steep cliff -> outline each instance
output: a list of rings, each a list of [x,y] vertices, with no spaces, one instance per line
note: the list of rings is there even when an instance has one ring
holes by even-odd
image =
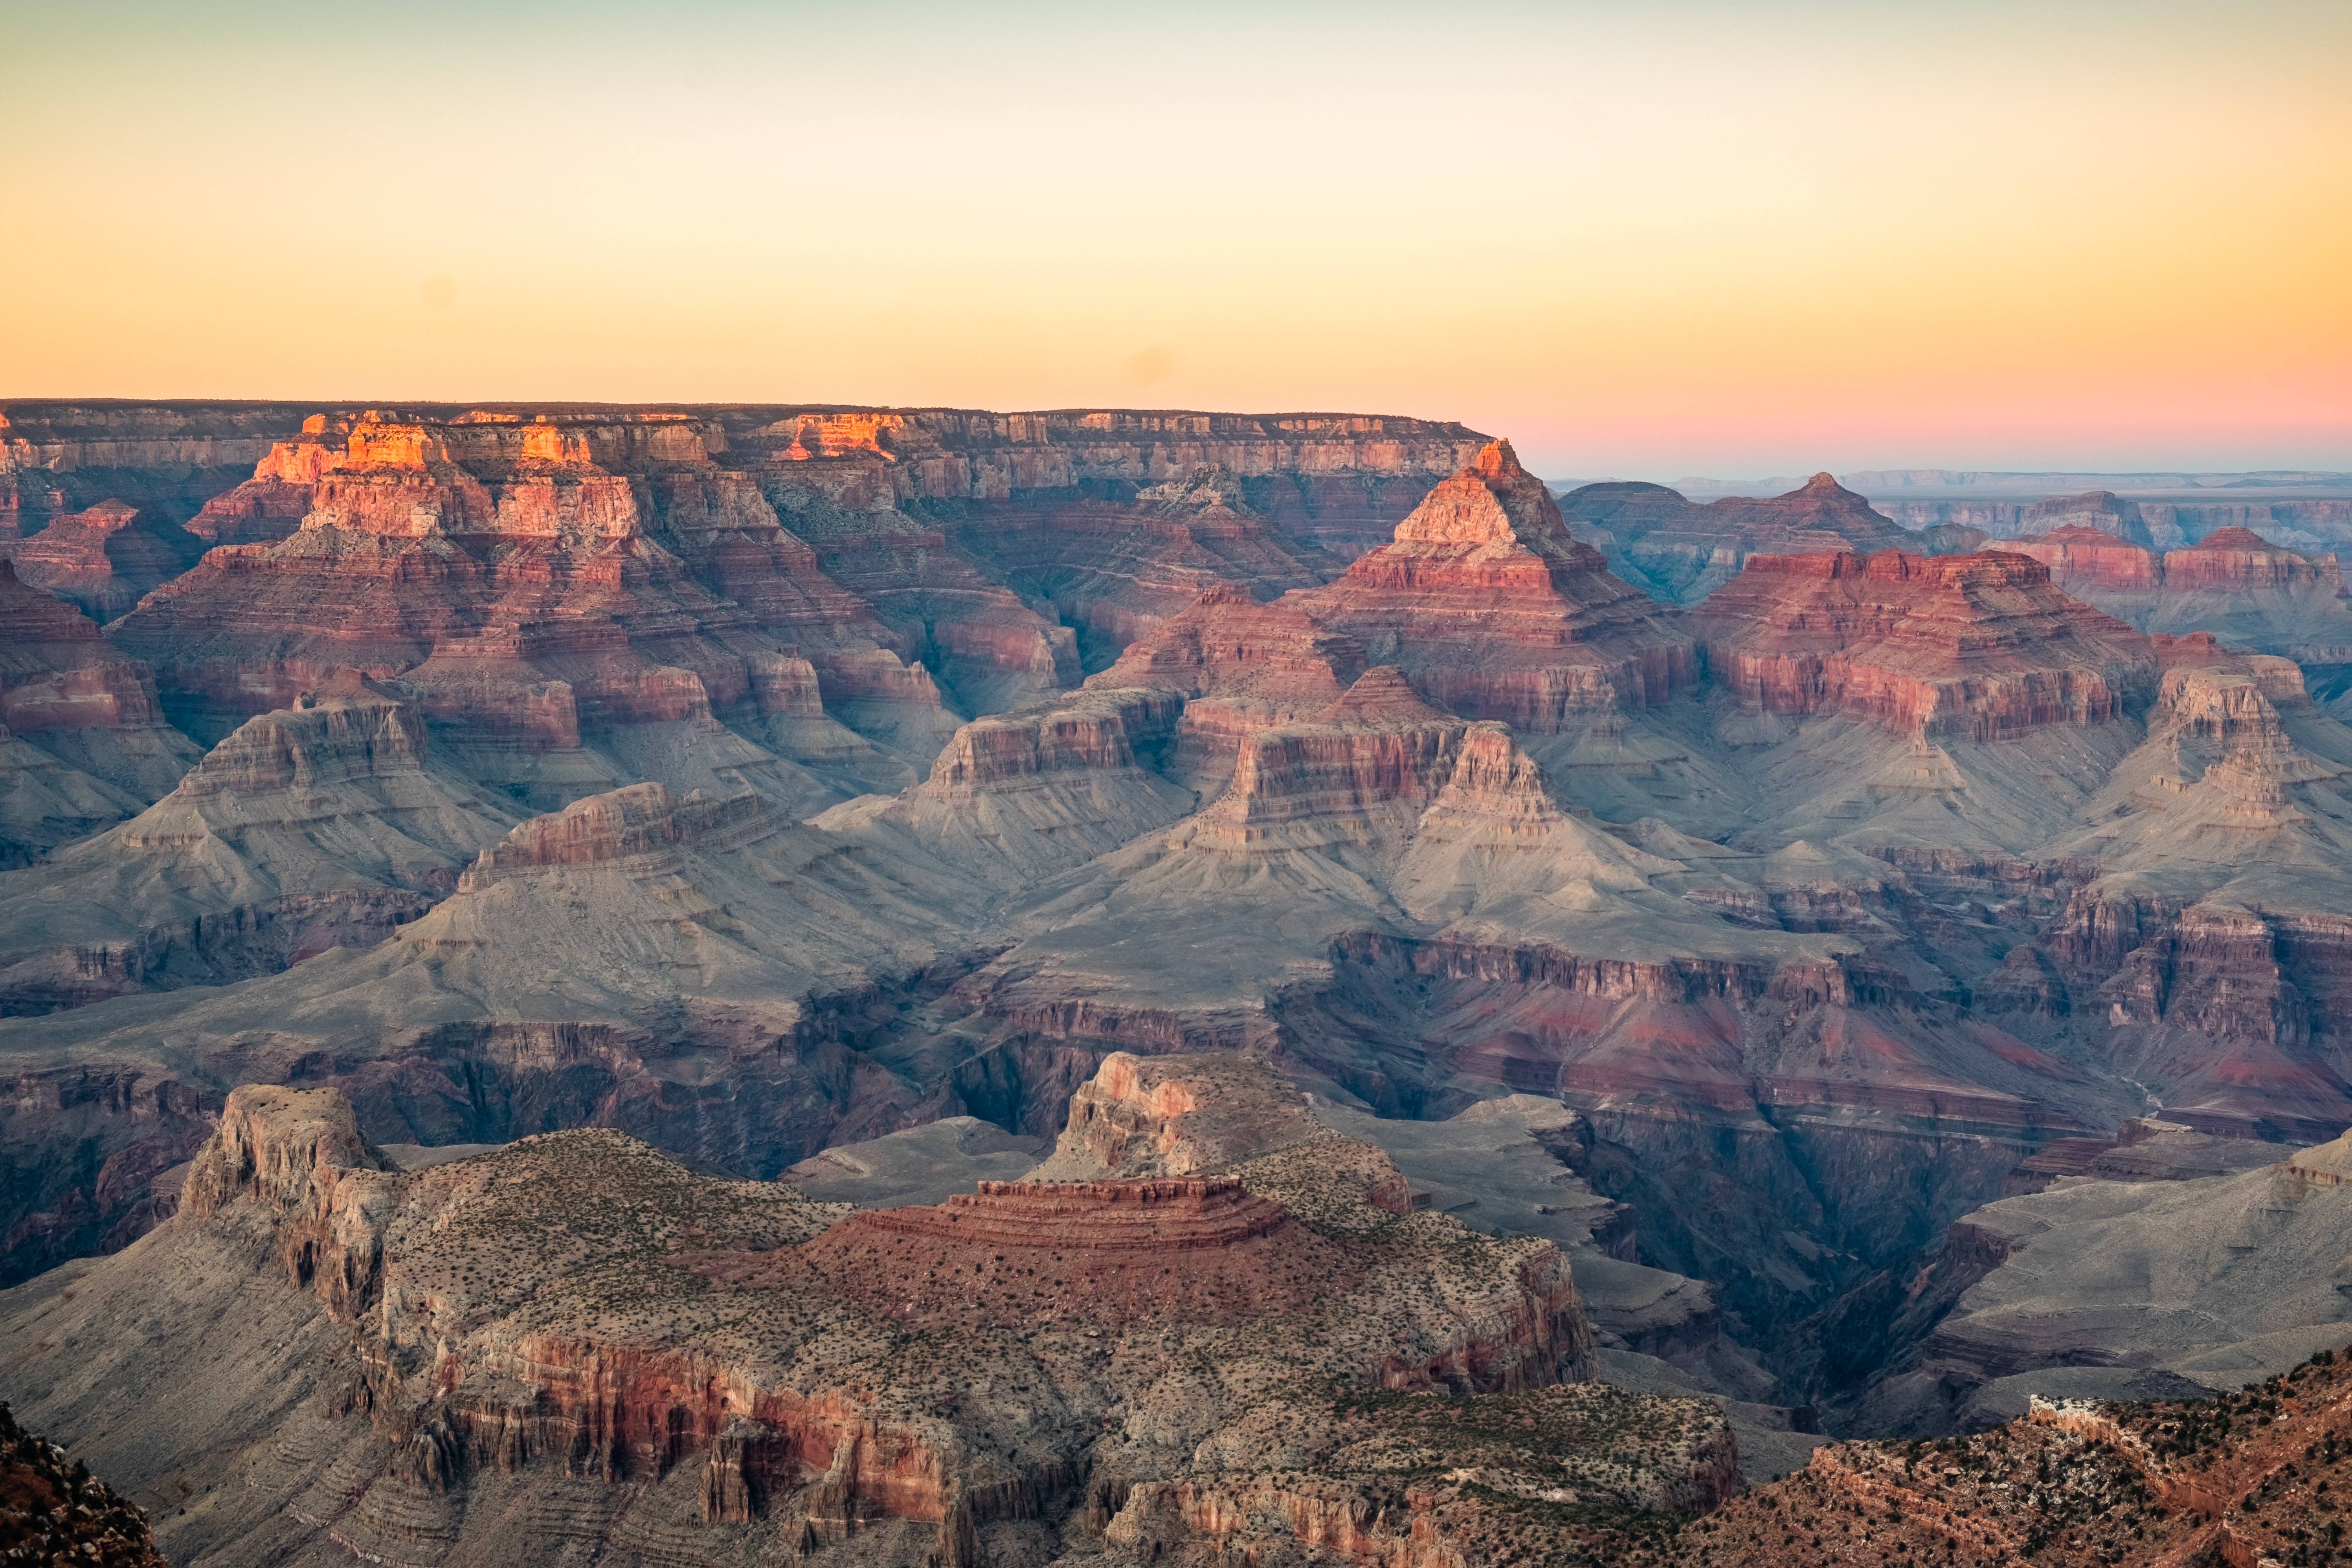
[[[2151,699],[2158,668],[2154,651],[2126,626],[2073,601],[2053,587],[2048,568],[2029,558],[1993,552],[1937,560],[1889,551],[1868,556],[1843,553],[1750,557],[1739,577],[1707,600],[1697,622],[1711,671],[1741,704],[1772,713],[1834,712],[1924,737],[1999,738],[2050,724],[2100,725],[2126,717]]]
[[[1595,711],[1662,704],[1697,678],[1691,642],[1643,595],[1611,575],[1598,552],[1573,539],[1549,491],[1521,467],[1507,441],[1484,447],[1473,464],[1434,488],[1388,543],[1362,556],[1328,587],[1297,591],[1281,600],[1319,626],[1354,639],[1375,663],[1394,663],[1422,695],[1467,718],[1502,721],[1532,734],[1559,732]]]
[[[81,1005],[140,989],[218,984],[285,968],[336,946],[371,946],[455,889],[459,871],[514,822],[513,807],[431,759],[425,725],[414,709],[355,675],[299,700],[295,708],[252,719],[205,757],[164,799],[118,827],[57,853],[47,865],[0,889],[0,1014],[16,1016]]]
[[[18,865],[129,816],[171,789],[199,754],[198,749],[165,721],[152,673],[144,663],[117,654],[102,638],[97,626],[66,603],[17,581],[9,563],[0,560],[0,727],[8,731],[0,763],[9,786],[0,796],[0,864]]]
[[[403,1173],[363,1140],[340,1095],[249,1086],[232,1096],[173,1218],[117,1258],[0,1297],[5,1392],[142,1497],[204,1500],[157,1513],[172,1553],[440,1551],[551,1562],[580,1541],[693,1560],[729,1560],[756,1546],[941,1563],[1042,1561],[1072,1550],[1185,1561],[1240,1539],[1283,1550],[1343,1540],[1366,1562],[1487,1561],[1519,1498],[1545,1504],[1543,1538],[1603,1551],[1671,1525],[1639,1510],[1707,1509],[1736,1489],[1734,1446],[1710,1406],[1581,1384],[1582,1321],[1567,1268],[1549,1242],[1480,1238],[1441,1216],[1397,1215],[1362,1203],[1362,1172],[1386,1167],[1377,1151],[1322,1133],[1307,1158],[1262,1157],[1213,1177],[1069,1184],[994,1184],[940,1206],[847,1215],[779,1186],[697,1177],[616,1132],[570,1131]],[[173,1385],[175,1399],[125,1414],[109,1401],[124,1383]],[[218,1324],[206,1352],[181,1330],[199,1320]],[[562,1531],[517,1531],[515,1519],[562,1517]],[[144,1334],[102,1331],[136,1317]]]
[[[65,599],[99,622],[108,622],[127,612],[147,593],[179,575],[203,552],[204,542],[156,515],[110,498],[85,510],[56,518],[36,536],[0,544],[20,581]]]
[[[209,738],[347,668],[401,682],[457,763],[487,783],[545,807],[633,778],[656,777],[679,789],[761,787],[793,805],[816,805],[902,773],[824,718],[787,676],[801,644],[779,645],[765,626],[805,638],[821,692],[829,669],[858,702],[938,716],[937,693],[876,637],[889,637],[833,584],[793,589],[791,570],[812,560],[752,490],[735,508],[686,507],[677,476],[666,487],[677,552],[655,538],[656,509],[641,503],[637,478],[605,468],[599,456],[685,466],[704,501],[727,487],[688,422],[654,416],[559,423],[484,417],[438,423],[370,411],[341,433],[321,428],[306,461],[280,451],[267,467],[316,476],[301,529],[278,543],[223,547],[113,628],[116,645],[152,655],[167,708]],[[720,597],[699,580],[718,568],[745,583],[742,601]],[[916,717],[909,731],[919,755],[931,723]],[[767,745],[801,750],[779,761]]]
[[[2341,690],[2352,660],[2352,607],[2335,555],[2309,557],[2286,550],[2242,527],[2219,528],[2195,545],[2158,553],[2084,528],[2071,526],[2001,546],[2044,562],[2059,588],[2147,632],[2179,635],[2205,632],[2236,646],[2294,658],[2330,697]]]
[[[1614,482],[1582,487],[1560,498],[1561,508],[1572,524],[1606,531],[1605,552],[1614,571],[1657,599],[1685,605],[1696,605],[1738,574],[1748,556],[1852,550],[1866,554],[1893,548],[1925,554],[1961,553],[1982,542],[1967,530],[1940,527],[1919,532],[1906,531],[1827,473],[1818,473],[1796,490],[1772,498],[1725,497],[1701,505],[1662,485]]]

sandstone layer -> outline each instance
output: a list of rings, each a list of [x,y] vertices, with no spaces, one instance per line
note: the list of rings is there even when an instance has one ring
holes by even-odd
[[[1562,497],[1559,504],[1574,526],[1591,530],[1613,569],[1644,592],[1668,603],[1695,605],[1738,574],[1750,555],[1853,551],[1865,554],[1894,548],[1923,554],[1961,553],[1981,543],[1983,536],[1963,528],[1937,527],[1916,532],[1904,529],[1827,473],[1818,473],[1796,490],[1772,498],[1727,497],[1701,505],[1662,485],[1616,481],[1581,487]]]
[[[165,721],[149,667],[116,653],[102,638],[98,626],[68,605],[17,580],[9,563],[0,560],[0,776],[8,785],[0,795],[0,866],[21,865],[121,820],[170,790],[200,752]]]
[[[2352,674],[2352,609],[2335,554],[2300,555],[2240,526],[2217,529],[2194,544],[2160,552],[2071,525],[2002,546],[2044,562],[2061,589],[2147,632],[2179,635],[2205,632],[2234,646],[2295,659],[2326,699],[2340,696]]]
[[[1394,1214],[1364,1202],[1394,1171],[1377,1152],[1333,1136],[1201,1178],[1069,1184],[997,1184],[938,1208],[842,1213],[782,1186],[696,1177],[619,1133],[575,1131],[408,1173],[392,1169],[338,1093],[247,1086],[233,1093],[172,1220],[113,1259],[0,1296],[8,1394],[109,1469],[135,1498],[201,1500],[157,1512],[163,1550],[200,1563],[260,1551],[296,1563],[355,1552],[448,1561],[557,1561],[577,1547],[708,1563],[815,1554],[847,1563],[1040,1565],[1076,1553],[1190,1563],[1227,1549],[1297,1552],[1345,1542],[1360,1561],[1486,1562],[1496,1497],[1543,1503],[1549,1536],[1589,1552],[1661,1529],[1638,1511],[1711,1508],[1735,1487],[1733,1445],[1709,1406],[1581,1384],[1582,1321],[1565,1264],[1548,1242],[1479,1238],[1447,1218]],[[200,1373],[180,1325],[210,1317],[239,1353]],[[177,1383],[179,1398],[124,1417],[108,1393],[127,1380]]]
[[[65,599],[101,624],[112,620],[132,608],[144,595],[184,573],[204,551],[201,540],[154,514],[110,498],[85,510],[56,518],[36,536],[0,544],[20,581]]]
[[[2338,1489],[2348,1474],[2341,1426],[2352,1399],[2341,1353],[2329,1348],[2287,1371],[2215,1399],[2146,1398],[2116,1402],[2036,1396],[2023,1417],[1986,1432],[1932,1443],[1841,1445],[1819,1451],[1806,1468],[1684,1529],[1661,1562],[1790,1568],[1927,1560],[2079,1564],[2311,1563],[2336,1561],[2343,1529]]]
[[[1785,1469],[1818,1434],[1869,1422],[1868,1391],[1934,1333],[1946,1297],[1910,1295],[1967,1215],[2023,1181],[2110,1173],[2150,1116],[2217,1142],[2312,1143],[2352,1121],[2345,1016],[2352,737],[2291,662],[2103,617],[2022,553],[1853,550],[1878,521],[1828,486],[1764,505],[1783,534],[1835,549],[1755,555],[1696,609],[1658,604],[1608,570],[1599,525],[1564,517],[1504,446],[1445,427],[1181,415],[992,416],[836,408],[331,410],[276,431],[208,524],[226,543],[113,627],[165,667],[159,700],[215,742],[222,787],[153,841],[62,842],[138,812],[177,780],[79,816],[55,763],[135,724],[50,725],[5,743],[58,830],[31,854],[94,858],[10,872],[0,895],[29,932],[64,927],[41,889],[85,902],[99,970],[171,934],[136,987],[4,1026],[6,1277],[124,1247],[172,1210],[182,1168],[239,1084],[340,1089],[378,1145],[491,1145],[591,1125],[620,1129],[702,1166],[938,1204],[940,1165],[992,1183],[1081,1107],[1118,1153],[1076,1180],[1216,1175],[1127,1167],[1172,1115],[1081,1089],[1107,1064],[1248,1051],[1394,1160],[1433,1208],[1549,1241],[1586,1273],[1599,1364],[1642,1386],[1706,1394]],[[1151,1492],[1145,1513],[1243,1552],[1278,1515],[1357,1531],[1344,1490],[1292,1491],[1279,1479]],[[1364,550],[1344,572],[1314,555],[1302,507],[1346,490]],[[120,658],[84,623],[40,637],[37,681]],[[375,719],[317,737],[294,699],[341,682]],[[1186,1312],[1293,1286],[1254,1261],[1270,1232]],[[1131,1259],[1101,1278],[1136,1322],[1160,1305]],[[1483,1506],[1466,1480],[1425,1510],[1450,1531]],[[2254,548],[2209,551],[2238,595]],[[1354,1413],[1399,1442],[1412,1406]],[[276,888],[323,889],[314,921]]]
[[[46,865],[0,891],[0,1015],[20,1015],[71,1006],[143,988],[220,984],[286,968],[333,947],[371,947],[452,892],[465,866],[513,825],[513,807],[433,760],[422,717],[361,676],[299,698],[295,708],[250,720],[191,769],[168,796],[123,825],[55,854]]]

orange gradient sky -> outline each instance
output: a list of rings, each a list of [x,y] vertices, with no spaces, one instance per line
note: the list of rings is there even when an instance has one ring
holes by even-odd
[[[1507,433],[1550,475],[1782,474],[1823,468],[2352,468],[2352,5],[2326,4],[1165,5],[183,5],[6,1],[6,243],[0,245],[0,395],[319,398],[803,400],[1013,408],[1096,405],[1409,412]]]

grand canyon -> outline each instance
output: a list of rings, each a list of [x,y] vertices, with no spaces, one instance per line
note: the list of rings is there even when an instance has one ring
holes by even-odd
[[[707,405],[13,402],[0,405],[0,1547],[121,1563],[1127,1564],[2336,1561],[2352,1281],[2352,609],[2335,550],[2352,537],[2342,500],[2159,505],[2093,487],[2013,506],[1873,498],[1824,472],[1755,497],[1621,481],[1547,484],[1500,434],[1398,416]]]

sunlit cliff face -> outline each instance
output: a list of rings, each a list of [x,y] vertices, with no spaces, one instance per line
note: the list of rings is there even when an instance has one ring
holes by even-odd
[[[0,256],[0,362],[10,394],[787,399],[1020,407],[1390,408],[1513,431],[1538,473],[1780,472],[1924,459],[1971,467],[2341,465],[2352,407],[2352,310],[2336,279],[2352,234],[2352,107],[2333,76],[2352,43],[2345,10],[2293,0],[2197,13],[2094,6],[1848,11],[1832,4],[1612,11],[1486,5],[1444,19],[1373,5],[1102,17],[1045,4],[872,14],[695,4],[654,35],[605,16],[550,30],[530,7],[423,6],[403,30],[285,26],[263,5],[224,17],[131,0],[23,18],[11,46],[25,68],[0,112],[23,205],[44,237]]]

